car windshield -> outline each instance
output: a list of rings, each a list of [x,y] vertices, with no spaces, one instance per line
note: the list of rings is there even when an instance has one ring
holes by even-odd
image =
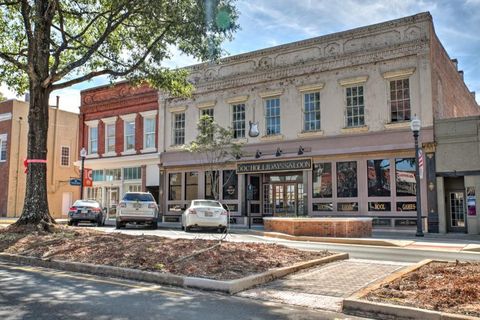
[[[93,207],[97,208],[101,206],[100,205],[97,201],[91,200],[78,200],[72,205],[75,207]]]
[[[148,193],[127,193],[123,198],[124,201],[134,201],[149,202],[153,202],[155,201],[152,195]]]
[[[220,203],[216,201],[203,200],[199,200],[197,201],[193,201],[193,206],[210,207],[221,207]]]

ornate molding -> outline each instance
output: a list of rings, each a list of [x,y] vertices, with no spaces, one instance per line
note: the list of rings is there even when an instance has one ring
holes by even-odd
[[[325,84],[323,83],[319,83],[317,84],[313,84],[298,86],[297,88],[299,92],[304,92],[317,91],[322,90]]]
[[[384,72],[383,74],[383,78],[387,79],[400,78],[407,77],[411,75],[415,72],[416,68],[414,67],[412,68],[410,68],[392,71]]]
[[[367,82],[368,78],[368,76],[358,76],[356,77],[344,79],[339,80],[338,83],[342,86],[349,86],[357,84],[359,84]]]

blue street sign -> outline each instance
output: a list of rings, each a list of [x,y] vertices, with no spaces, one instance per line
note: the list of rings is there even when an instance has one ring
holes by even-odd
[[[81,186],[81,179],[79,178],[70,178],[70,185],[75,186]]]

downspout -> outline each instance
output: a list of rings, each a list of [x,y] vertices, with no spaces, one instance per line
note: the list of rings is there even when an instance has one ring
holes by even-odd
[[[19,130],[18,136],[17,151],[17,159],[16,174],[15,191],[14,212],[14,217],[17,217],[17,208],[18,194],[19,194],[18,190],[19,170],[21,163],[20,151],[21,139],[22,122],[23,118],[19,116],[18,123],[19,121],[19,126],[18,130]]]
[[[51,189],[52,187],[51,193],[57,192],[56,191],[55,182],[54,178],[55,178],[56,167],[55,162],[55,158],[57,150],[57,132],[58,120],[59,100],[59,96],[56,96],[56,105],[55,110],[53,138],[52,156],[51,171]]]

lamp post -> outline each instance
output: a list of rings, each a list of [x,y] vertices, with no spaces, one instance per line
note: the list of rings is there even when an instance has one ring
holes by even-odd
[[[83,147],[80,152],[81,162],[81,186],[80,195],[80,199],[83,200],[84,188],[84,165],[85,159],[87,155],[87,150]]]
[[[415,177],[416,183],[416,199],[417,221],[417,226],[416,237],[424,237],[422,225],[421,200],[421,193],[419,169],[419,149],[418,140],[419,134],[421,127],[421,121],[415,115],[411,122],[410,126],[413,133],[414,140],[415,144],[415,169],[416,173]]]

